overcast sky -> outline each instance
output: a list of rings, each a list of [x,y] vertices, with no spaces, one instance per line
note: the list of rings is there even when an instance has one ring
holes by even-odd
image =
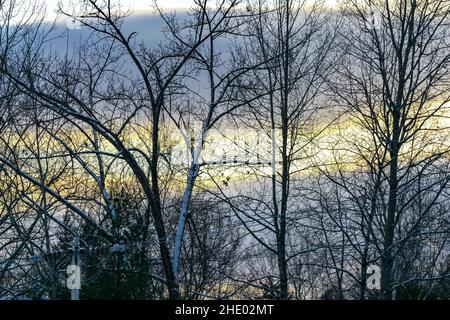
[[[151,5],[153,2],[153,0],[117,0],[123,7],[132,9],[135,13],[149,11],[151,10]],[[180,9],[189,8],[192,4],[194,0],[158,0],[158,4],[165,9]],[[55,18],[57,5],[59,0],[41,0],[46,4],[47,8],[47,15],[49,19]],[[62,0],[64,4],[74,4],[79,3],[79,0]],[[333,5],[339,0],[326,0],[328,5]],[[27,0],[32,1],[34,0]]]
[[[124,9],[131,9],[134,13],[132,16],[128,17],[122,27],[125,34],[130,34],[135,31],[138,42],[142,41],[151,46],[157,44],[162,38],[161,32],[163,25],[163,21],[159,16],[150,14],[152,11],[153,0],[112,0],[116,3],[120,2]],[[66,50],[66,43],[69,37],[69,47],[75,46],[90,34],[90,30],[83,28],[80,29],[69,27],[70,31],[66,36],[58,38],[51,42],[51,48],[54,50]],[[181,18],[185,15],[186,9],[192,6],[194,0],[158,0],[158,4],[165,9],[178,9],[178,16]],[[47,20],[52,22],[57,16],[57,9],[59,0],[39,0],[45,4]],[[66,23],[72,23],[63,17],[58,23],[58,30],[66,30]],[[62,0],[63,5],[69,7],[80,3],[80,0]],[[326,0],[328,5],[333,5],[338,0]],[[35,1],[33,0],[18,0],[21,1]],[[224,45],[220,42],[219,46]],[[214,0],[210,1],[214,4]]]

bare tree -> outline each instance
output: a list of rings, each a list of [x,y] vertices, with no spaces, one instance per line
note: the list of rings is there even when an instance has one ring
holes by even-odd
[[[395,235],[397,229],[403,219],[407,219],[405,211],[410,202],[400,203],[399,198],[402,188],[406,188],[417,180],[416,168],[421,168],[418,172],[424,172],[437,164],[448,152],[448,146],[442,145],[440,139],[434,140],[426,138],[432,131],[439,135],[441,128],[434,121],[445,115],[449,96],[447,92],[449,52],[448,22],[449,5],[447,1],[400,1],[344,1],[343,8],[347,22],[342,35],[346,44],[347,62],[337,78],[338,83],[333,93],[340,98],[356,121],[371,137],[370,145],[362,148],[377,177],[373,196],[375,200],[380,180],[386,178],[388,186],[386,190],[387,195],[386,210],[382,215],[383,239],[381,260],[382,272],[382,297],[387,298],[395,297],[395,254],[399,248]],[[425,215],[439,198],[448,183],[448,179],[437,178],[438,189],[434,191],[429,203],[421,212]],[[420,195],[416,194],[410,200]]]
[[[224,196],[236,212],[258,242],[277,257],[279,280],[279,298],[285,299],[289,298],[288,261],[298,254],[297,249],[288,250],[286,241],[289,237],[289,217],[295,214],[294,210],[290,210],[291,202],[289,198],[292,176],[299,172],[304,164],[301,160],[307,158],[308,146],[320,132],[310,130],[321,111],[319,98],[331,61],[331,49],[333,45],[333,36],[324,21],[326,15],[323,9],[323,2],[318,1],[310,5],[303,1],[277,1],[273,2],[257,1],[248,3],[247,10],[258,16],[249,25],[249,33],[252,34],[239,54],[247,61],[263,61],[262,65],[251,73],[244,86],[247,96],[262,96],[253,102],[249,102],[249,114],[253,115],[254,130],[258,130],[271,141],[272,147],[268,153],[273,156],[269,159],[258,159],[259,164],[271,166],[270,187],[261,179],[258,190],[252,189],[253,193],[259,193],[261,197],[249,196],[236,197]],[[275,245],[264,239],[267,233],[275,238]],[[265,177],[264,170],[255,169],[255,176]],[[247,117],[243,116],[243,121],[248,125]]]

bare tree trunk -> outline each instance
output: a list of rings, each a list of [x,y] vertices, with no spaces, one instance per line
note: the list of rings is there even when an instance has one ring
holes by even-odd
[[[195,161],[193,161],[188,172],[187,183],[183,196],[182,201],[178,222],[177,229],[174,242],[173,259],[173,272],[176,278],[178,279],[180,260],[183,238],[186,222],[189,212],[189,208],[193,190],[195,183],[197,177],[199,172],[199,164]]]

